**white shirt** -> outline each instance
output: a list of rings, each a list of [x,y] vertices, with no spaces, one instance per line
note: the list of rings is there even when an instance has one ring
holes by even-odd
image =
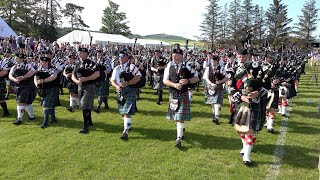
[[[121,82],[120,81],[120,73],[125,70],[125,69],[128,65],[128,62],[123,65],[123,69],[121,65],[116,66],[113,71],[112,73],[111,80],[111,81],[115,81],[119,86]],[[133,72],[133,75],[136,76],[142,76],[140,72],[137,67],[133,64],[130,64],[130,72]]]
[[[174,61],[170,61],[167,65],[167,66],[164,71],[163,81],[164,80],[169,80],[169,75],[170,67],[172,66],[176,67],[176,63]],[[198,72],[191,68],[190,66],[186,65],[186,67],[190,70],[193,75],[194,73],[194,76],[198,77]],[[177,71],[181,68],[182,64],[182,63],[181,61],[178,65],[178,69]]]

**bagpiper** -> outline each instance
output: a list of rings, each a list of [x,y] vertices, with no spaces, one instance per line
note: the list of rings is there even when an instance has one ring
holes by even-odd
[[[238,132],[241,138],[243,147],[239,154],[243,156],[243,163],[248,166],[252,165],[251,161],[250,156],[251,151],[256,141],[256,133],[262,129],[265,118],[267,98],[267,90],[263,86],[262,79],[264,75],[258,62],[252,62],[248,61],[248,53],[247,49],[240,48],[238,52],[238,61],[239,65],[236,70],[233,78],[232,87],[231,93],[235,108],[235,112],[234,127]]]
[[[88,59],[88,53],[89,53],[87,48],[79,48],[79,54],[80,62],[75,68],[72,74],[72,79],[78,86],[78,93],[81,99],[81,106],[83,114],[83,123],[84,121],[83,128],[78,132],[84,134],[90,133],[89,132],[89,126],[93,126],[91,114],[91,111],[94,107],[94,93],[96,86],[96,80],[100,75],[100,73],[96,66],[96,64],[92,61]]]
[[[181,148],[182,141],[184,136],[185,121],[190,121],[191,118],[190,113],[190,103],[188,93],[188,85],[194,84],[199,81],[198,74],[194,70],[192,71],[191,67],[186,66],[186,64],[183,60],[183,51],[178,47],[173,50],[172,61],[168,63],[166,68],[165,68],[163,81],[165,85],[169,87],[169,105],[167,114],[166,118],[169,120],[174,120],[176,123],[177,132],[177,136],[175,145],[177,148]]]
[[[140,81],[141,74],[137,67],[129,62],[129,57],[128,53],[126,49],[122,49],[119,54],[119,63],[121,64],[114,68],[112,73],[111,80],[112,86],[116,88],[117,94],[117,98],[118,110],[121,115],[123,119],[124,125],[124,129],[122,135],[119,137],[123,140],[128,140],[128,134],[132,124],[132,115],[134,115],[136,111],[136,89],[135,85]]]
[[[13,124],[18,125],[22,124],[23,120],[23,115],[26,110],[29,116],[29,120],[34,120],[35,118],[32,104],[36,96],[36,88],[33,82],[33,76],[35,75],[36,71],[31,64],[26,61],[25,60],[25,55],[23,54],[16,54],[16,63],[11,69],[9,73],[9,79],[15,83],[16,83],[17,89],[16,95],[17,95],[16,99],[17,105],[17,118],[13,123]]]
[[[207,95],[205,100],[206,104],[210,104],[212,109],[213,115],[212,122],[216,124],[217,126],[219,123],[219,119],[220,111],[223,99],[223,94],[224,88],[223,90],[223,85],[228,79],[225,72],[224,68],[220,66],[219,61],[219,56],[214,56],[211,60],[210,64],[205,70],[203,78],[206,82],[206,84],[205,88],[207,92],[206,93]]]

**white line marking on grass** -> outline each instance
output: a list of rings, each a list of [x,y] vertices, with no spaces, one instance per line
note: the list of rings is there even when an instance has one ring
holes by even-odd
[[[286,135],[288,122],[288,118],[283,118],[280,130],[280,135],[279,133],[278,138],[276,143],[276,147],[274,151],[273,158],[273,163],[269,166],[268,173],[267,177],[265,178],[268,180],[275,180],[277,179],[280,172],[281,163],[285,150],[284,152],[284,147],[286,139]],[[288,107],[288,112],[292,110],[293,109]],[[289,116],[289,113],[288,114]]]

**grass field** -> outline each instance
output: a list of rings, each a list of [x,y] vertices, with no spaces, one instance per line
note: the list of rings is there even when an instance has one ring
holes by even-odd
[[[276,134],[272,135],[263,130],[258,136],[257,143],[254,147],[251,158],[254,163],[254,167],[249,168],[243,165],[239,153],[242,146],[239,136],[232,127],[228,124],[229,110],[226,99],[222,108],[221,125],[217,126],[212,124],[211,120],[212,114],[209,106],[204,105],[202,91],[194,93],[193,102],[191,106],[192,120],[186,123],[186,131],[182,150],[175,149],[176,130],[173,122],[165,120],[168,95],[165,90],[165,102],[162,106],[155,105],[156,97],[150,88],[144,88],[138,103],[139,112],[133,116],[133,129],[129,134],[129,140],[126,142],[119,139],[123,129],[123,123],[117,111],[114,91],[111,87],[110,109],[99,114],[93,113],[94,127],[90,129],[90,134],[84,135],[77,133],[82,126],[82,113],[78,110],[70,114],[65,108],[69,105],[67,94],[61,97],[62,107],[56,107],[57,118],[59,122],[45,129],[41,129],[42,114],[38,97],[34,102],[36,118],[34,122],[28,121],[25,114],[24,122],[20,127],[12,124],[16,114],[16,106],[13,94],[8,102],[12,117],[0,119],[0,179],[232,179],[266,179],[274,159],[273,155],[282,122],[282,118],[278,116],[275,123]],[[314,82],[308,81],[314,72],[308,67],[307,74],[302,77],[298,96],[293,101],[294,105],[290,114],[284,147],[284,155],[281,164],[278,179],[318,179],[318,172],[317,168],[320,148],[320,129],[319,116],[317,109],[320,97],[320,91]]]

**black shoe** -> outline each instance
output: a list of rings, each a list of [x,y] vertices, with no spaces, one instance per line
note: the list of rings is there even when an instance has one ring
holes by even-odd
[[[89,133],[89,129],[88,128],[84,128],[80,130],[79,133],[84,134],[88,134]]]
[[[43,129],[47,128],[48,126],[48,124],[42,124],[40,127]]]
[[[282,117],[289,117],[285,114],[282,114]]]
[[[161,105],[161,102],[159,101],[157,101],[156,104]]]
[[[103,108],[107,110],[108,109],[110,109],[108,105],[107,105]]]
[[[274,132],[275,132],[273,128],[271,129],[267,129],[267,132],[274,134]]]
[[[244,164],[247,166],[252,166],[253,165],[251,161],[243,161],[243,165]]]
[[[22,124],[22,121],[18,119],[14,121],[13,124],[18,125]]]
[[[28,119],[28,120],[33,121],[35,120],[35,117],[31,118],[30,116]]]
[[[214,117],[212,121],[214,123],[217,125],[221,124],[219,123],[219,119],[215,117]]]
[[[9,100],[9,97],[5,97],[5,100]]]
[[[128,140],[128,134],[127,133],[123,133],[120,138],[120,139],[124,140]]]
[[[100,109],[97,108],[93,110],[97,113],[100,113]]]
[[[177,141],[176,139],[176,142],[175,147],[176,147],[180,149],[182,146],[181,145],[181,141],[182,141],[180,137]]]
[[[70,107],[66,109],[70,112],[73,112],[73,108],[71,107]]]

